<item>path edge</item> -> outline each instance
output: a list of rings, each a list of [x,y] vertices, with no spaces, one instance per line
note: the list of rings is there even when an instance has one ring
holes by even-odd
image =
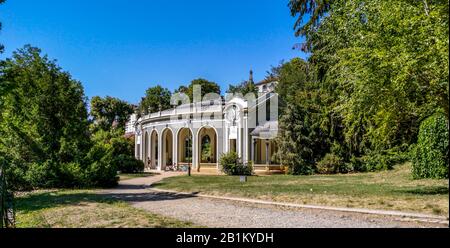
[[[400,217],[404,221],[416,221],[430,223],[445,224],[449,225],[449,221],[447,217],[442,216],[425,214],[404,212],[398,211],[382,210],[378,210],[359,208],[355,208],[335,207],[314,205],[300,204],[282,202],[278,202],[254,199],[238,197],[232,197],[218,196],[185,192],[163,189],[155,188],[150,185],[146,185],[147,189],[153,191],[165,193],[174,193],[178,194],[212,199],[225,200],[257,204],[288,207],[292,208],[311,209],[331,211],[342,212],[377,215],[386,216]]]

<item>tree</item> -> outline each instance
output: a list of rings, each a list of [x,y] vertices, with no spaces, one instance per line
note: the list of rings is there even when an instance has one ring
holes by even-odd
[[[189,86],[187,87],[181,86],[178,90],[177,92],[179,92],[187,94],[192,102],[194,101],[194,85],[201,86],[201,90],[200,95],[202,99],[206,94],[213,93],[220,95],[221,92],[220,87],[217,83],[200,78],[198,79],[192,80]]]
[[[56,159],[61,161],[72,161],[81,151],[85,149],[88,138],[87,125],[87,113],[84,92],[80,82],[73,80],[70,74],[61,70],[54,61],[49,60],[47,56],[42,56],[40,49],[28,45],[13,53],[12,59],[7,59],[0,67],[1,73],[0,82],[7,82],[13,85],[11,91],[3,97],[2,121],[1,125],[3,146],[10,153],[16,154],[25,160],[29,159],[41,161],[48,159]]]
[[[250,74],[250,76],[248,80],[244,81],[237,85],[230,85],[228,90],[227,93],[237,94],[241,93],[240,94],[245,97],[247,94],[252,93],[256,96],[258,92],[258,90],[256,86],[255,85],[253,78],[253,72],[251,69]]]
[[[150,113],[153,113],[171,108],[170,100],[171,98],[171,93],[168,89],[164,88],[159,85],[156,85],[158,86],[148,88],[146,91],[146,95],[142,99],[139,105],[138,112],[139,115],[146,115]]]
[[[1,96],[0,102],[2,102],[0,125],[0,153],[7,154],[10,164],[7,173],[8,180],[15,186],[27,185],[26,178],[35,178],[40,170],[42,176],[40,182],[52,183],[54,179],[65,173],[62,165],[77,164],[82,164],[90,145],[86,104],[86,100],[81,83],[73,79],[69,73],[65,72],[46,56],[41,55],[41,50],[28,45],[13,53],[12,58],[5,59],[0,67],[0,81],[2,85],[6,83],[11,85],[10,91]]]
[[[109,130],[115,126],[120,129],[123,130],[127,121],[129,117],[134,111],[134,107],[130,104],[117,98],[115,98],[108,96],[104,98],[98,97],[100,96],[96,96],[91,99],[91,108],[90,115],[93,117],[94,125],[98,127],[103,130]]]
[[[383,150],[416,142],[420,122],[439,108],[444,110],[448,120],[448,11],[448,1],[430,1],[424,9],[424,2],[396,1],[389,2],[380,0],[371,2],[359,1],[337,1],[321,25],[316,35],[317,47],[312,50],[327,63],[326,77],[331,81],[336,81],[341,91],[341,102],[338,107],[343,116],[347,129],[346,134],[348,141],[354,143],[353,138],[362,135],[361,140],[367,140],[365,149],[374,150]],[[328,55],[322,54],[324,50]]]
[[[256,97],[258,90],[254,83],[249,81],[244,81],[237,85],[230,85],[228,90],[227,93],[231,93],[235,94],[239,93],[243,96],[247,95],[247,94],[251,93],[255,94]]]
[[[326,108],[324,108],[326,96],[314,81],[314,71],[310,71],[308,63],[300,59],[294,59],[289,62],[281,65],[277,70],[279,83],[276,89],[282,103],[281,106],[279,122],[279,136],[276,140],[279,149],[275,156],[280,159],[283,165],[287,166],[290,174],[311,174],[315,172],[315,165],[330,150],[331,144],[331,136]]]
[[[429,1],[408,1],[404,0],[386,1],[382,0],[366,1],[361,0],[353,1],[336,0],[332,1],[301,1],[292,0],[290,4],[292,15],[300,15],[295,27],[298,34],[306,37],[306,45],[303,49],[312,53],[309,59],[310,70],[314,71],[315,81],[319,90],[328,121],[322,122],[321,126],[330,132],[329,138],[340,148],[336,150],[345,156],[346,161],[359,157],[373,165],[378,164],[389,164],[395,160],[390,154],[404,153],[417,139],[420,123],[438,109],[442,109],[447,119],[449,115],[448,54],[448,1],[441,0]],[[289,87],[279,87],[281,91],[292,92]],[[310,21],[302,22],[303,17],[312,16]]]
[[[290,0],[288,5],[291,10],[291,15],[294,17],[298,16],[294,26],[296,36],[305,36],[307,39],[307,43],[301,49],[305,51],[310,51],[310,46],[309,39],[310,35],[317,30],[322,19],[325,14],[330,10],[333,0]],[[306,22],[304,18],[308,18]]]

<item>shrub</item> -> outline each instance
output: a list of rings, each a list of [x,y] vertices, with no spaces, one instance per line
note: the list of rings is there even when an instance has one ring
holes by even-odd
[[[144,171],[144,165],[143,161],[137,159],[132,156],[130,156],[126,154],[120,154],[116,156],[115,155],[113,162],[117,166],[118,170],[122,172],[123,173],[136,173]]]
[[[28,169],[25,174],[25,180],[30,188],[66,188],[83,187],[86,182],[85,173],[80,164],[76,163],[58,163],[51,160],[48,160],[42,163],[34,163],[30,164]]]
[[[25,175],[25,179],[29,184],[33,188],[37,188],[41,187],[48,188],[54,187],[57,185],[56,176],[56,165],[52,160],[48,160],[42,163],[31,163],[28,170],[27,170]]]
[[[114,161],[114,157],[112,149],[108,145],[98,144],[92,147],[87,156],[86,161],[88,165],[86,173],[87,184],[91,186],[102,187],[109,187],[116,186],[118,181],[117,171],[118,171],[117,165]]]
[[[31,188],[25,177],[26,173],[25,165],[22,163],[18,162],[18,161],[7,158],[3,158],[6,179],[11,190],[30,190]],[[0,160],[2,160],[2,157],[0,157]]]
[[[76,163],[63,163],[58,166],[57,175],[56,173],[57,179],[57,184],[56,186],[60,187],[71,188],[78,187],[82,187],[86,184],[85,171],[82,169],[80,164]]]
[[[346,173],[352,171],[351,167],[347,164],[343,162],[345,161],[340,157],[334,154],[326,154],[322,160],[317,163],[317,169],[319,173],[324,174]]]
[[[420,128],[417,145],[412,149],[413,166],[412,170],[413,178],[417,179],[424,178],[448,178],[449,166],[448,160],[449,144],[448,137],[449,139],[448,123],[445,116],[442,114],[435,114],[422,122]]]
[[[237,153],[233,152],[232,152],[221,155],[220,162],[219,160],[223,172],[228,175],[251,175],[253,171],[253,167],[251,163],[250,163],[246,165],[242,163]]]
[[[360,157],[351,157],[349,162],[345,164],[354,171],[359,172],[372,172],[386,170],[391,170],[397,164],[403,163],[403,162],[407,161],[408,157],[408,153],[405,151],[407,147],[398,147],[384,151],[372,152],[367,155]]]

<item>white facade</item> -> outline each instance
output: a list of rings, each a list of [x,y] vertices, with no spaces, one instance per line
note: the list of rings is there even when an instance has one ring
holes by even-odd
[[[136,114],[132,114],[129,119],[127,123],[126,122],[125,131],[126,134],[130,134],[135,132],[135,125],[137,121],[137,116]]]
[[[184,166],[191,166],[195,171],[206,170],[220,171],[219,160],[221,155],[234,150],[245,163],[252,163],[256,169],[260,168],[267,169],[277,164],[273,155],[276,151],[276,147],[273,141],[277,134],[278,128],[278,96],[274,93],[272,88],[263,92],[261,84],[261,91],[256,98],[245,99],[237,96],[224,100],[217,99],[178,106],[177,108],[150,114],[134,121],[132,117],[126,129],[135,131],[135,157],[145,162],[146,170],[164,170],[170,167],[180,168]]]

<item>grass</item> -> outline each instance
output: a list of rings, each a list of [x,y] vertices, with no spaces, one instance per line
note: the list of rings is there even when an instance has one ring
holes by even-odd
[[[423,213],[448,216],[449,204],[449,181],[429,179],[421,180],[412,180],[411,175],[411,164],[397,165],[395,170],[372,173],[337,175],[294,176],[286,175],[258,176],[250,177],[247,183],[240,183],[238,177],[224,176],[211,176],[197,175],[190,177],[184,176],[167,178],[153,186],[160,188],[188,192],[199,192],[213,195],[245,197],[257,199],[304,204],[358,208],[393,210]]]
[[[119,180],[122,181],[136,178],[145,177],[150,177],[156,175],[153,173],[141,172],[143,173],[132,173],[134,174],[129,173],[119,174]]]
[[[146,212],[132,207],[126,203],[118,200],[111,199],[106,196],[97,194],[94,190],[56,190],[54,191],[45,191],[30,193],[16,197],[16,217],[17,227],[22,228],[123,228],[127,227],[134,228],[178,228],[195,227],[190,223],[177,220]]]

